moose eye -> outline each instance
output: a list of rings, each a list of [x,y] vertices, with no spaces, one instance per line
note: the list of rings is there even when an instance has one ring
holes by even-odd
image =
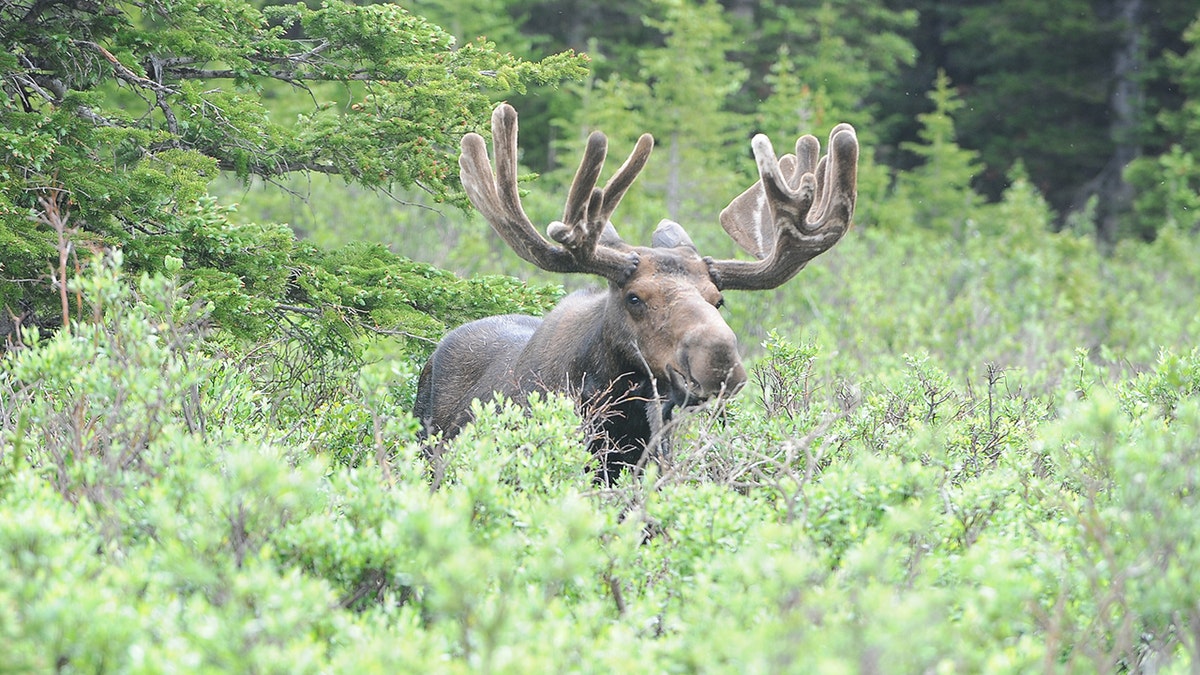
[[[643,303],[642,299],[635,293],[629,293],[626,297],[626,303],[631,307],[640,307]]]

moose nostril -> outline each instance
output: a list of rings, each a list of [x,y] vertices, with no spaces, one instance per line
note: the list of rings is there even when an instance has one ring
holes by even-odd
[[[746,374],[737,351],[736,339],[730,330],[697,329],[689,332],[682,341],[677,359],[687,384],[695,394],[705,398],[718,395],[729,396],[742,388],[746,381]]]

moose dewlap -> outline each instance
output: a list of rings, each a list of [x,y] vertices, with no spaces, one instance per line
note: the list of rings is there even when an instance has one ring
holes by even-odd
[[[679,223],[662,220],[649,247],[628,245],[619,237],[609,218],[648,159],[654,143],[649,133],[640,138],[630,156],[603,187],[596,186],[607,152],[607,139],[600,131],[592,134],[566,200],[563,218],[548,225],[549,241],[540,235],[522,208],[517,189],[517,112],[504,103],[492,115],[494,171],[482,136],[472,133],[462,138],[461,179],[470,200],[504,241],[522,258],[549,272],[593,274],[608,280],[607,289],[580,291],[566,297],[542,319],[521,315],[494,316],[464,325],[446,335],[421,372],[414,412],[426,435],[454,436],[470,419],[473,399],[488,400],[498,393],[522,403],[533,390],[570,394],[600,422],[592,450],[600,460],[600,477],[608,483],[626,466],[637,464],[656,430],[679,408],[735,394],[747,381],[734,333],[719,314],[723,291],[772,289],[791,279],[808,262],[837,243],[850,226],[856,198],[858,143],[853,127],[840,123],[830,134],[828,154],[821,158],[818,139],[808,134],[796,141],[795,152],[778,159],[767,137],[758,134],[751,142],[761,178],[720,213],[721,225],[756,261],[716,260],[701,255]]]

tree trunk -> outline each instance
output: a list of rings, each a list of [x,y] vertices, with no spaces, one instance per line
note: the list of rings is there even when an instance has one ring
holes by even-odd
[[[724,0],[722,4],[730,16],[737,20],[752,22],[754,18],[754,15],[760,0]]]
[[[1113,88],[1109,99],[1111,117],[1109,133],[1113,143],[1113,152],[1102,171],[1078,189],[1069,212],[1076,213],[1084,211],[1092,197],[1096,197],[1095,212],[1097,234],[1101,241],[1114,243],[1118,234],[1120,220],[1129,212],[1133,197],[1133,189],[1123,178],[1124,168],[1142,153],[1136,132],[1144,106],[1144,92],[1139,78],[1145,65],[1145,54],[1142,35],[1143,0],[1114,0],[1112,10],[1121,30],[1122,38],[1113,57]]]
[[[678,221],[682,220],[681,213],[683,201],[681,152],[678,131],[673,131],[670,136],[668,147],[667,177],[665,194],[667,217],[672,220]]]

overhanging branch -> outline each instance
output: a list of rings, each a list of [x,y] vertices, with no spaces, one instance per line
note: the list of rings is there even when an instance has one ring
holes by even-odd
[[[252,70],[251,73],[287,82],[318,81],[380,81],[395,82],[413,85],[411,81],[400,77],[371,71],[359,70],[339,75],[315,74],[279,69],[269,69],[267,70]],[[166,69],[173,75],[182,79],[235,79],[245,72],[231,69],[210,69],[183,67],[174,67]]]
[[[138,75],[132,71],[103,46],[95,42],[84,40],[72,40],[72,44],[98,52],[103,58],[111,64],[118,78],[130,84],[150,89],[158,94],[169,95],[176,94],[176,90],[160,82]]]

